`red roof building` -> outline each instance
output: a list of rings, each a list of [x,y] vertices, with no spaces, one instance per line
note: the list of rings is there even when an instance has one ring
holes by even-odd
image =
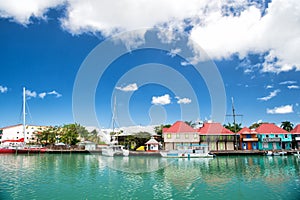
[[[300,149],[300,124],[299,124],[290,132],[292,135],[292,148],[295,149]]]
[[[284,149],[287,150],[291,149],[292,145],[292,138],[291,134],[287,131],[279,127],[272,123],[264,123],[254,130],[258,133],[257,135],[259,140],[258,144],[259,146],[259,150],[266,150],[271,151],[269,150],[275,151]]]
[[[254,130],[249,129],[248,127],[243,127],[238,133],[240,136],[240,144],[239,149],[244,150],[257,150],[258,148],[258,141],[257,132]]]
[[[289,132],[279,127],[272,123],[265,123],[261,124],[258,128],[257,127],[255,131],[260,134],[280,134],[287,133]]]
[[[197,130],[194,129],[190,126],[184,122],[182,121],[178,121],[174,123],[171,127],[167,128],[163,128],[163,132],[170,133],[193,133]]]
[[[234,150],[234,145],[236,138],[235,133],[225,128],[219,123],[215,123],[215,122],[210,123],[206,122],[208,123],[204,123],[202,127],[197,130],[200,136],[200,145],[204,146],[208,146],[209,150],[215,151],[226,150]]]
[[[290,133],[296,134],[300,134],[300,124],[296,125],[296,126]]]
[[[192,148],[198,145],[199,145],[199,140],[200,140],[198,132],[190,126],[184,122],[180,121],[176,121],[170,128],[163,128],[164,148],[166,150],[172,150],[185,149]]]
[[[205,123],[204,122],[203,127],[199,128],[198,131],[200,135],[204,134],[221,135],[219,134],[229,135],[233,135],[235,134],[231,131],[222,126],[220,123],[216,123],[214,122],[212,123]]]

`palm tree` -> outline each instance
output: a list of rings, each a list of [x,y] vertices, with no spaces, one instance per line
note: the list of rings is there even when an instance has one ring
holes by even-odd
[[[285,130],[289,132],[292,130],[294,125],[289,121],[283,121],[282,123],[281,121],[281,126],[280,127]]]
[[[240,122],[239,124],[233,123],[234,124],[228,123],[229,124],[225,124],[222,126],[228,129],[233,132],[237,132],[236,133],[240,131],[242,129],[242,125]]]

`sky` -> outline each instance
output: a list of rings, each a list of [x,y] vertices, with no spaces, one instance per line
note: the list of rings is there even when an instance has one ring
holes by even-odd
[[[85,125],[111,128],[114,120],[116,126],[171,124],[177,121],[213,120],[224,124],[232,121],[232,101],[237,115],[236,121],[244,126],[249,126],[255,122],[271,122],[279,125],[283,121],[290,121],[295,125],[300,123],[300,0],[275,0],[271,1],[247,0],[224,0],[220,1],[202,0],[148,0],[142,1],[124,0],[120,1],[72,0],[23,0],[0,0],[0,127],[22,123],[22,88],[26,86],[26,98],[27,106],[26,119],[27,123],[41,125],[61,125],[75,122]]]

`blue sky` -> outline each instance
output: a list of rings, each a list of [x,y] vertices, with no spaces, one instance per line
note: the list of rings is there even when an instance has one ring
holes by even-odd
[[[236,112],[244,117],[237,117],[237,121],[246,126],[258,121],[272,122],[278,124],[282,121],[288,120],[296,124],[300,123],[300,62],[299,57],[300,47],[299,0],[280,1],[222,1],[215,3],[208,1],[172,1],[164,0],[159,2],[151,1],[145,6],[137,2],[131,1],[105,3],[101,1],[42,1],[29,0],[21,3],[16,1],[0,1],[0,112],[0,127],[21,123],[22,87],[27,87],[27,101],[30,111],[27,115],[27,123],[43,125],[59,125],[76,122],[110,128],[114,95],[116,99],[116,109],[119,126],[173,123],[177,120],[209,120],[213,117],[212,108],[218,108],[216,120],[226,123],[233,120],[225,114],[231,114],[231,98],[233,96]],[[94,91],[95,98],[90,101],[86,100],[85,94],[88,90],[81,91],[74,101],[74,85],[86,63],[92,58],[93,50],[98,62],[93,67],[95,74],[99,73],[101,61],[121,47],[126,47],[126,54],[118,55],[100,76]],[[77,102],[81,102],[82,110],[89,110],[89,105],[96,104],[93,111],[99,124],[88,124],[88,119],[94,117],[88,113],[75,113]],[[154,40],[147,39],[156,34],[161,46],[171,47],[169,52],[162,48],[150,49],[142,46]],[[85,76],[84,87],[90,87],[91,78]],[[97,51],[93,49],[102,48],[107,40],[111,48]],[[203,67],[210,73],[209,78],[200,73]],[[188,56],[184,56],[185,48],[189,50]],[[222,105],[226,106],[225,110],[219,109]],[[213,65],[204,65],[208,61]],[[222,83],[219,82],[218,73]]]

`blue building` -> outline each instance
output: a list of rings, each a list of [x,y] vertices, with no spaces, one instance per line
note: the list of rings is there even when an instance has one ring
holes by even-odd
[[[268,123],[264,123],[259,126],[255,131],[257,132],[259,150],[280,150],[284,149],[288,150],[292,148],[292,134],[274,124]]]

